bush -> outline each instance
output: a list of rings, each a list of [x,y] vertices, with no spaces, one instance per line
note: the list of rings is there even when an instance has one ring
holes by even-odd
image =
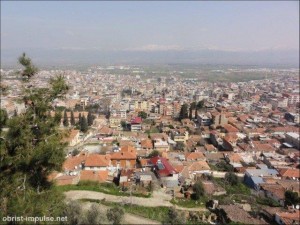
[[[116,225],[120,224],[123,218],[124,214],[125,213],[123,209],[117,206],[116,206],[112,208],[107,210],[107,216],[108,220],[112,222],[115,225]]]
[[[192,198],[195,200],[199,200],[203,195],[204,197],[204,189],[203,185],[201,181],[197,181],[193,186],[193,190],[194,192],[192,196]]]
[[[239,182],[238,178],[236,174],[232,172],[227,172],[229,173],[226,173],[225,177],[225,181],[229,183],[231,185],[237,185]]]
[[[179,212],[174,209],[176,208],[170,208],[168,211],[165,221],[163,221],[163,224],[169,224],[167,225],[172,224],[170,225],[179,224],[184,224],[186,223],[186,219],[184,215],[182,214],[184,213],[179,213]]]

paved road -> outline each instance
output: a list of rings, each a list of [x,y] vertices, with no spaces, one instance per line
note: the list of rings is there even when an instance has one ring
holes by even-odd
[[[133,197],[121,196],[117,196],[106,194],[100,192],[77,190],[75,191],[71,191],[65,192],[66,197],[73,200],[84,199],[92,199],[101,200],[105,198],[107,201],[125,203],[130,203],[138,205],[152,207],[163,206],[170,207],[174,206],[174,205],[170,203],[171,197],[168,195],[161,192],[154,192],[152,196],[153,197],[147,198],[138,197],[132,196]],[[186,208],[178,206],[175,206],[176,209],[188,211],[208,211],[207,209],[203,207],[204,208],[197,207],[199,208]]]

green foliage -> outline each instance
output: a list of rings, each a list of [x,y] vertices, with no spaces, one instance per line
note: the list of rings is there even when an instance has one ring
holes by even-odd
[[[91,126],[92,125],[95,118],[94,114],[93,116],[91,112],[92,111],[89,111],[87,117],[87,122],[88,126]]]
[[[292,205],[296,205],[300,203],[300,197],[299,197],[297,192],[294,192],[289,190],[285,192],[285,205],[289,206]]]
[[[19,58],[18,60],[21,65],[25,67],[21,73],[23,79],[27,81],[38,72],[38,70],[32,63],[30,58],[25,55],[27,54],[23,53]]]
[[[257,197],[256,200],[258,204],[265,205],[272,207],[280,207],[281,205],[276,201],[270,198],[265,198]]]
[[[87,212],[83,215],[82,219],[83,223],[81,224],[91,224],[95,225],[102,224],[108,224],[107,218],[105,214],[100,210],[98,205],[94,204],[92,204]]]
[[[117,225],[121,223],[122,220],[125,213],[123,209],[120,207],[116,206],[112,208],[107,210],[107,216],[108,220],[112,222],[114,224],[112,225]]]
[[[216,164],[216,168],[218,171],[229,172],[233,172],[234,169],[231,165],[224,161],[220,161],[220,162]]]
[[[81,117],[80,124],[80,131],[85,132],[88,130],[88,125],[86,117],[84,115]]]
[[[69,125],[69,120],[68,119],[66,109],[64,112],[63,125],[66,127],[70,126]]]
[[[90,111],[92,113],[97,113],[99,108],[100,108],[100,105],[96,103],[97,104],[91,104],[85,107],[85,110]]]
[[[204,100],[202,100],[198,102],[196,106],[196,109],[202,109],[204,106]]]
[[[194,208],[205,207],[205,203],[206,203],[208,199],[207,200],[206,196],[204,196],[200,197],[198,200],[190,199],[172,199],[170,202],[175,205],[177,205],[181,207],[188,208]]]
[[[81,104],[76,104],[74,108],[75,111],[83,111],[84,110],[83,106],[79,105]]]
[[[71,111],[71,115],[70,122],[73,127],[75,125],[75,121],[74,114],[73,110]]]
[[[162,206],[154,207],[150,207],[132,204],[126,204],[121,207],[125,210],[125,212],[133,214],[144,217],[149,219],[158,221],[163,222],[167,216],[168,210],[169,212],[169,207]],[[112,207],[121,205],[120,204],[120,203],[113,202],[102,200],[86,199],[82,199],[82,201],[86,201],[99,203],[104,205]]]
[[[229,183],[231,185],[237,185],[239,182],[238,178],[236,174],[232,172],[229,172],[225,174],[225,181]]]
[[[62,216],[67,218],[67,221],[63,222],[62,224],[76,225],[83,224],[94,224],[92,225],[108,224],[108,221],[106,216],[104,212],[100,210],[98,205],[94,204],[93,204],[86,210],[84,210],[80,203],[80,202],[72,200],[67,203],[61,215]]]
[[[183,104],[180,111],[179,116],[179,120],[185,119],[188,118],[189,114],[188,116],[188,105],[187,104]]]
[[[58,125],[61,123],[62,114],[61,111],[55,111],[54,120],[55,124]]]
[[[183,151],[185,147],[185,144],[182,142],[177,142],[176,147],[178,150]]]
[[[199,200],[203,195],[204,197],[204,189],[203,185],[201,181],[197,181],[193,186],[193,192],[194,192],[192,196],[192,198],[195,200]]]
[[[160,153],[158,152],[160,151],[154,150],[147,156],[150,158],[154,157],[159,156]]]
[[[146,119],[147,117],[147,113],[143,111],[140,111],[138,114],[138,116],[142,118],[142,119]]]
[[[58,130],[56,118],[52,118],[47,112],[50,110],[52,101],[60,96],[59,91],[55,96],[53,90],[53,85],[57,82],[55,77],[49,88],[30,88],[25,90],[23,100],[27,107],[26,112],[17,116],[11,118],[7,123],[8,131],[1,142],[0,149],[0,200],[1,216],[9,215],[38,216],[48,215],[51,216],[59,216],[63,205],[63,195],[52,188],[52,184],[47,179],[48,175],[54,170],[59,171],[65,158],[64,149],[65,145],[61,143],[62,135]],[[31,66],[31,60],[24,55],[19,58],[22,65],[27,66]],[[29,79],[33,74],[27,74]]]
[[[173,225],[178,224],[184,224],[186,223],[186,219],[183,213],[179,213],[175,208],[170,208],[168,211],[167,215],[165,219],[165,221],[163,221],[163,224],[169,224]]]
[[[0,109],[0,132],[1,134],[1,129],[6,125],[8,118],[7,111],[4,109]]]

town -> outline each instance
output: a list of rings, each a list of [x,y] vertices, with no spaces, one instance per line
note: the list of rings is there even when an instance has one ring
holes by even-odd
[[[172,207],[184,213],[185,221],[191,224],[196,223],[280,224],[300,224],[300,169],[299,106],[299,69],[251,68],[243,68],[226,66],[216,68],[192,68],[176,66],[162,69],[142,66],[123,66],[94,66],[82,71],[70,70],[42,70],[32,79],[31,86],[46,87],[49,80],[57,74],[62,74],[70,87],[63,99],[55,99],[52,103],[52,110],[48,112],[53,118],[58,118],[60,131],[64,134],[63,142],[66,143],[64,163],[60,171],[53,171],[48,178],[71,199],[94,202],[109,206],[121,203],[129,212],[157,222],[163,222],[161,212],[153,210],[160,207]],[[1,69],[1,108],[11,118],[26,111],[26,105],[19,100],[22,93],[22,81],[18,80],[15,70]],[[152,208],[153,214],[136,213],[130,206]],[[99,193],[93,195],[91,191]]]

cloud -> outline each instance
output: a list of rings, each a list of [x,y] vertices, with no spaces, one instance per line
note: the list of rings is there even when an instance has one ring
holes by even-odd
[[[176,45],[164,45],[148,44],[150,45],[140,46],[142,47],[129,48],[123,49],[126,51],[157,51],[166,51],[175,50],[179,51],[184,50],[184,48],[180,46]]]

